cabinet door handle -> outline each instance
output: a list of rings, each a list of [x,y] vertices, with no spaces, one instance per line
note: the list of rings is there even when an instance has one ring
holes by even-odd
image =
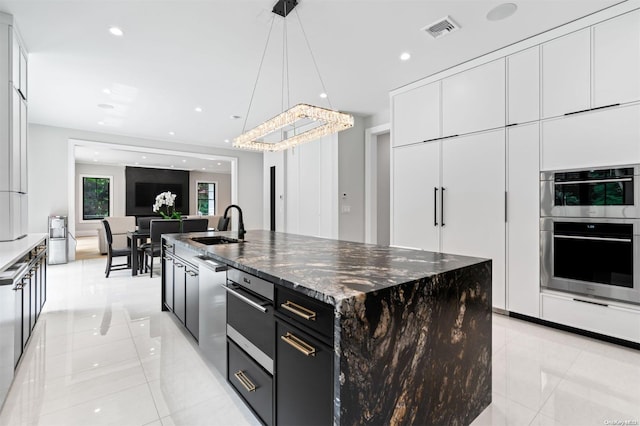
[[[313,346],[310,345],[291,333],[287,332],[284,336],[281,336],[281,340],[282,340],[302,353],[307,356],[315,356],[316,350]]]
[[[281,304],[281,307],[307,320],[316,321],[316,312],[310,310],[291,301],[287,300],[285,303]]]
[[[183,264],[175,262],[174,265],[179,268],[183,268],[184,266]]]
[[[254,392],[257,388],[245,374],[243,371],[240,370],[233,374],[237,379],[248,392]]]
[[[437,196],[438,188],[436,187],[434,187],[434,213],[433,211],[434,217],[434,226],[438,226],[437,217]]]
[[[443,227],[445,226],[444,217],[444,196],[445,188],[443,187],[441,187],[441,226]]]
[[[197,276],[198,274],[192,271],[187,270],[187,274],[192,277]]]

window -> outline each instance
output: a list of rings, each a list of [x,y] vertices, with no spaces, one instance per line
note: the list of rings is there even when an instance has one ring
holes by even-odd
[[[198,214],[203,215],[215,215],[216,188],[217,184],[216,182],[197,182],[197,208]]]
[[[82,192],[81,205],[82,221],[100,220],[110,216],[112,203],[111,202],[111,188],[112,178],[104,176],[83,176],[81,178]]]

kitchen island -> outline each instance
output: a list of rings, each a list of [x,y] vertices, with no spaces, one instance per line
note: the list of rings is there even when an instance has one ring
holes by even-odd
[[[260,417],[267,425],[291,422],[284,414],[296,407],[286,405],[285,400],[299,398],[306,390],[298,386],[299,392],[283,393],[291,371],[297,371],[289,357],[284,365],[285,356],[278,345],[288,337],[279,331],[282,324],[302,333],[306,330],[307,342],[328,343],[330,371],[325,372],[331,387],[327,392],[330,402],[325,408],[334,424],[468,424],[491,403],[491,261],[471,257],[370,245],[265,231],[248,231],[244,242],[212,245],[195,242],[192,238],[215,236],[236,237],[233,232],[164,235],[166,246],[186,250],[228,266],[238,273],[272,283],[275,290],[275,322],[279,324],[271,337],[276,343],[272,375],[275,414]],[[299,316],[311,311],[289,301],[290,297],[309,302],[321,314],[325,307],[330,313],[331,330],[323,335],[321,330],[322,314],[297,328],[287,315],[294,310]],[[298,371],[291,379],[315,388],[314,371]],[[321,358],[322,350],[311,354],[311,346],[296,337],[293,343],[299,351]],[[166,291],[163,287],[163,310],[167,310]],[[324,423],[310,415],[306,423]]]

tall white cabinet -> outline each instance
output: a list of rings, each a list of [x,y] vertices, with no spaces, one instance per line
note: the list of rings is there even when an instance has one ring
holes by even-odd
[[[8,220],[0,221],[0,241],[7,241],[16,239],[26,234],[27,230],[27,195],[28,189],[27,168],[27,53],[20,40],[17,30],[13,25],[13,18],[9,15],[0,12],[0,204],[7,207]]]
[[[593,19],[583,29],[574,24],[563,34],[559,31],[540,36],[537,46],[527,39],[519,52],[516,45],[506,48],[504,58],[493,52],[484,62],[475,59],[465,70],[463,65],[397,90],[391,95],[393,157],[392,184],[392,245],[489,258],[493,261],[493,306],[511,312],[558,322],[602,333],[588,321],[571,320],[557,315],[558,305],[549,301],[553,296],[540,290],[540,251],[539,216],[540,171],[640,163],[640,10],[633,10],[612,18],[608,15],[599,22]],[[587,314],[596,308],[582,306]]]

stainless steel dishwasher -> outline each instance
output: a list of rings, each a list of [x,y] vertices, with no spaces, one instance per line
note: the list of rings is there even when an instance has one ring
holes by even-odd
[[[223,287],[226,283],[226,274],[227,266],[217,262],[205,256],[197,256],[193,259],[199,264],[199,346],[206,359],[225,377],[227,373],[226,336],[226,293]]]

